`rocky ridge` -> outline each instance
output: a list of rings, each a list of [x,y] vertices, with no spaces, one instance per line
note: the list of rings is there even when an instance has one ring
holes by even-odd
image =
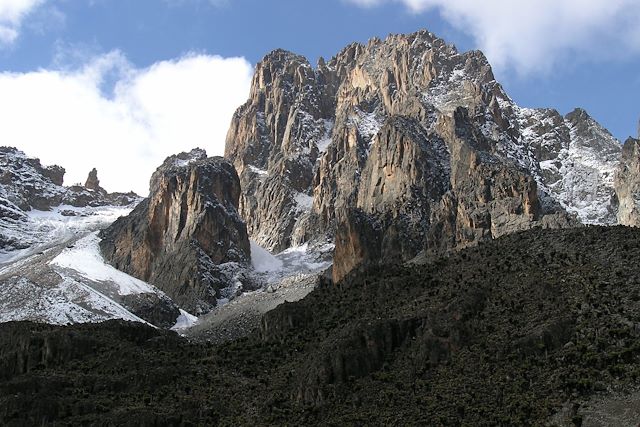
[[[150,184],[150,196],[138,205],[130,215],[121,218],[101,233],[100,246],[105,259],[118,269],[155,286],[167,294],[182,307],[195,315],[210,311],[218,301],[244,289],[251,289],[254,285],[246,273],[250,260],[250,247],[245,224],[237,213],[240,190],[240,183],[233,165],[221,157],[207,158],[205,150],[195,149],[188,153],[183,153],[167,158],[152,176]]]
[[[30,233],[28,222],[29,211],[47,211],[60,206],[67,206],[74,208],[108,206],[127,206],[137,203],[141,198],[134,193],[109,193],[101,187],[93,188],[79,185],[63,186],[65,169],[59,166],[42,166],[39,159],[30,157],[20,150],[10,147],[0,147],[0,252],[23,249],[37,243],[37,237]],[[16,233],[15,229],[23,229],[24,233]],[[76,215],[70,208],[67,215]],[[97,172],[94,168],[96,181]]]
[[[12,147],[0,147],[0,166],[2,170],[0,177],[0,196],[5,203],[9,203],[23,211],[34,209],[45,211],[60,205],[69,205],[74,207],[99,206],[126,206],[139,200],[139,196],[132,192],[128,193],[109,193],[100,186],[95,167],[90,173],[86,185],[75,185],[64,187],[63,183],[65,171],[63,167],[55,165],[51,166],[42,166],[39,159],[27,156],[24,152]]]

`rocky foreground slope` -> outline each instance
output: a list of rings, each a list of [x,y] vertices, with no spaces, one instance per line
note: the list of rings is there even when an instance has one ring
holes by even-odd
[[[320,60],[315,68],[304,57],[279,49],[267,55],[256,67],[249,100],[235,112],[227,137],[225,155],[235,166],[241,179],[240,215],[247,221],[249,235],[264,247],[277,251],[306,242],[333,240],[336,246],[334,277],[338,281],[354,268],[380,259],[406,261],[422,251],[439,253],[535,226],[564,227],[579,224],[616,224],[618,209],[613,180],[622,150],[618,140],[580,108],[563,117],[553,109],[524,109],[515,104],[496,81],[486,57],[480,51],[462,52],[426,31],[351,44],[329,61]]]
[[[317,289],[301,302],[282,305],[264,317],[261,328],[252,337],[220,346],[190,343],[170,332],[119,322],[61,327],[20,323],[0,324],[0,422],[4,425],[59,424],[183,425],[187,424],[256,425],[571,425],[636,425],[640,412],[637,387],[640,383],[640,273],[636,266],[640,251],[640,230],[617,226],[554,230],[537,229],[503,237],[421,266],[386,266],[348,277],[340,287],[327,286]]]

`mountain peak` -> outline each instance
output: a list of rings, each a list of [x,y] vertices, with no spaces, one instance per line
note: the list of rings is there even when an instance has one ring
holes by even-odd
[[[436,251],[467,245],[538,224],[550,227],[577,223],[572,215],[587,223],[615,223],[613,175],[621,147],[608,132],[580,108],[563,117],[554,110],[520,109],[497,82],[486,56],[479,50],[462,53],[425,29],[411,34],[391,34],[383,40],[374,37],[365,44],[352,43],[314,70],[304,57],[276,49],[256,69],[250,98],[235,114],[226,141],[225,156],[232,161],[239,172],[242,190],[239,213],[246,219],[249,233],[260,245],[275,251],[329,237],[336,243],[336,254],[360,253],[363,242],[378,242],[379,248],[365,250],[372,258],[408,260],[423,248]]]

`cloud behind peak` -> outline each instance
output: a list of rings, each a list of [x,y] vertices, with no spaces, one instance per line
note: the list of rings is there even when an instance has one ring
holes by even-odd
[[[110,191],[134,191],[146,195],[150,175],[166,156],[197,147],[205,148],[210,155],[222,155],[226,133],[233,113],[248,95],[253,68],[244,58],[230,58],[192,53],[174,60],[158,62],[147,68],[135,68],[119,50],[86,59],[86,63],[71,69],[47,69],[24,73],[0,73],[0,115],[3,119],[0,136],[3,145],[16,146],[30,155],[40,157],[44,164],[60,164],[67,169],[66,184],[84,181],[89,170],[94,167],[98,168],[102,185]]]

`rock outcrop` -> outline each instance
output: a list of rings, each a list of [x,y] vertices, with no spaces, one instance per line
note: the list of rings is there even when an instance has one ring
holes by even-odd
[[[118,269],[152,284],[166,293],[183,308],[195,314],[207,312],[216,305],[217,300],[225,296],[223,292],[230,287],[236,290],[250,286],[249,279],[242,277],[243,269],[250,261],[250,247],[245,223],[237,213],[240,194],[240,182],[232,163],[218,157],[208,158],[203,150],[196,150],[167,158],[152,176],[150,197],[139,204],[129,216],[121,218],[102,233],[101,249],[106,259]]]
[[[84,187],[90,190],[97,191],[101,191],[103,187],[100,187],[100,182],[97,175],[97,171],[94,167],[89,173],[85,184]]]
[[[629,138],[625,143],[622,152],[621,160],[615,175],[615,185],[616,193],[619,205],[617,217],[620,224],[624,225],[640,227],[640,139]]]
[[[532,150],[539,167],[532,169],[541,188],[542,202],[547,205],[558,204],[569,212],[575,214],[583,224],[615,224],[617,206],[614,187],[614,174],[621,155],[621,144],[613,136],[582,109],[577,109],[563,117],[557,111],[550,109],[525,109],[517,107],[513,110],[520,127],[523,139]]]
[[[304,57],[277,49],[257,64],[249,100],[235,113],[227,138],[225,156],[234,163],[241,180],[240,214],[246,219],[250,236],[263,246],[275,251],[317,240],[336,240],[334,278],[338,279],[363,262],[407,261],[423,250],[437,253],[536,226],[555,227],[587,223],[616,223],[613,176],[620,150],[619,142],[580,108],[564,117],[554,110],[520,108],[511,100],[494,77],[488,61],[480,51],[462,53],[427,31],[408,35],[393,35],[384,40],[373,39],[365,45],[352,44],[326,63],[322,58],[314,69]]]
[[[47,210],[62,203],[66,192],[62,184],[65,169],[59,166],[46,167],[42,166],[39,159],[28,157],[23,152],[11,147],[0,147],[0,196],[19,209],[25,211],[32,209]]]

